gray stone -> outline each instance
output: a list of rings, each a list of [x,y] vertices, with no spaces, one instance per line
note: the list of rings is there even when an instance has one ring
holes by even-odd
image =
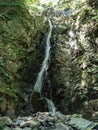
[[[33,130],[40,130],[38,128],[34,128]]]
[[[97,124],[88,120],[85,119],[80,116],[82,115],[73,114],[69,119],[68,123],[72,125],[70,126],[75,126],[73,127],[79,130],[90,130],[88,129],[92,130]]]
[[[10,118],[6,117],[0,117],[0,125],[9,125],[13,122],[12,121]]]
[[[2,130],[11,130],[11,128],[7,127],[6,127]]]
[[[62,123],[57,123],[56,126],[57,127],[52,130],[69,130],[69,128],[65,125]]]
[[[42,127],[39,129],[44,130],[48,130],[48,128],[46,127]]]
[[[28,127],[26,127],[22,130],[32,130],[32,128]]]
[[[16,124],[20,126],[20,124],[24,122],[23,120],[18,120],[17,119]]]
[[[25,127],[29,127],[31,122],[22,122],[20,125],[20,127],[24,128]]]
[[[23,130],[19,127],[15,127],[17,128],[13,128],[12,130]]]
[[[35,127],[39,127],[40,126],[40,122],[38,121],[36,122],[32,122],[30,125],[30,127],[34,128]]]

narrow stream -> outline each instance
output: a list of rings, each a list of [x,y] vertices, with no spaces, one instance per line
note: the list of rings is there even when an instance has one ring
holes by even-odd
[[[40,72],[38,74],[36,82],[34,86],[34,91],[39,92],[37,93],[41,93],[43,85],[44,77],[45,79],[44,75],[48,68],[48,62],[50,55],[50,47],[51,49],[50,41],[52,33],[52,28],[53,28],[52,24],[50,20],[48,20],[49,24],[49,28],[50,26],[49,31],[47,38],[45,52],[45,58],[44,58]],[[48,109],[51,115],[54,116],[55,114],[56,109],[54,103],[48,99],[46,98],[47,103],[48,105]]]

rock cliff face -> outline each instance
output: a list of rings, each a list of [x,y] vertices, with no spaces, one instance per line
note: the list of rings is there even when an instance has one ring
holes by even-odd
[[[45,88],[43,88],[43,96],[46,90],[46,95],[54,100],[58,110],[60,110],[65,113],[77,110],[82,107],[84,110],[89,109],[89,104],[90,100],[93,100],[98,98],[98,45],[98,13],[96,3],[88,2],[82,6],[78,9],[74,10],[70,10],[47,8],[42,12],[42,15],[32,16],[30,14],[26,8],[25,9],[22,2],[22,6],[18,5],[16,1],[11,4],[2,0],[0,4],[0,57],[0,114],[8,114],[9,116],[10,111],[16,108],[20,108],[23,106],[23,102],[28,102],[28,97],[29,97],[36,80],[37,75],[40,69],[42,61],[43,61],[45,48],[48,25],[45,19],[50,18],[52,22],[53,26],[53,30],[51,40],[51,44],[52,46],[51,51],[51,55],[49,63],[48,76],[45,83]],[[94,109],[93,104],[92,105],[92,109]]]
[[[52,58],[50,72],[50,78],[52,86],[52,93],[54,100],[61,111],[67,113],[75,110],[79,110],[79,108],[82,108],[89,109],[88,106],[90,100],[93,99],[97,99],[98,97],[98,65],[97,67],[98,61],[98,31],[98,16],[97,18],[98,13],[95,6],[91,4],[89,4],[93,6],[89,6],[90,5],[86,4],[76,11],[73,11],[72,15],[68,16],[62,15],[63,14],[67,12],[65,11],[61,12],[61,16],[57,17],[53,17],[54,29],[53,37],[52,39],[54,46],[52,52]]]
[[[15,109],[16,106],[17,108],[17,104],[21,106],[22,106],[21,102],[23,102],[27,100],[27,96],[24,92],[28,90],[28,95],[30,91],[30,90],[34,84],[36,79],[35,79],[38,72],[40,68],[41,62],[44,56],[43,50],[44,50],[45,43],[43,39],[45,39],[45,31],[47,30],[47,26],[45,27],[44,21],[43,17],[39,16],[33,17],[35,16],[31,16],[29,12],[25,7],[24,3],[22,3],[19,1],[14,1],[9,2],[9,0],[5,1],[1,1],[0,6],[0,109],[1,113],[6,114],[6,110],[9,109],[8,104],[13,104],[11,108],[10,109]],[[21,7],[20,3],[21,4],[23,5]]]

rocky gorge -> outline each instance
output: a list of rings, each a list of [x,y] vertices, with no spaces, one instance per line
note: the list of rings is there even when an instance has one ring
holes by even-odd
[[[21,1],[15,0],[15,2],[7,0],[8,1],[1,0],[0,3],[0,45],[0,117],[0,128],[8,130],[12,129],[19,130],[23,129],[26,130],[34,129],[35,130],[39,129],[44,130],[64,130],[72,130],[76,129],[83,130],[83,128],[72,125],[67,121],[67,116],[71,118],[75,112],[76,113],[82,115],[82,117],[78,115],[76,117],[84,118],[91,121],[98,122],[98,56],[98,2],[94,1],[88,0],[83,3],[79,5],[74,5],[74,1],[68,3],[62,0],[59,4],[54,7],[52,6],[45,7],[39,10],[38,6],[32,7],[31,10],[26,7],[26,4]],[[50,39],[51,47],[50,55],[48,61],[48,67],[44,77],[42,90],[40,94],[35,92],[32,97],[32,91],[34,91],[34,86],[36,82],[36,79],[42,65],[43,61],[45,57],[45,52],[46,42],[49,31],[49,25],[48,20],[50,19],[53,27],[51,37]],[[61,111],[63,114],[57,112],[53,118],[49,113],[47,107],[48,105],[45,98],[47,98],[54,102],[56,107],[56,111]],[[2,126],[2,119],[11,123],[4,123]],[[94,128],[98,124],[94,124],[90,129]],[[73,8],[71,7],[72,3],[74,6]],[[30,103],[30,98],[32,100]]]

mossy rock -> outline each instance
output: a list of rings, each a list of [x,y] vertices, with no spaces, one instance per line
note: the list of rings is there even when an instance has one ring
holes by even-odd
[[[3,95],[10,95],[13,99],[15,103],[15,108],[16,108],[18,104],[18,108],[22,107],[22,102],[24,98],[25,93],[24,92],[25,87],[29,89],[30,89],[31,84],[34,84],[36,77],[36,75],[41,67],[39,65],[43,59],[44,52],[45,46],[45,42],[43,42],[43,37],[46,35],[44,34],[47,30],[47,25],[46,27],[43,21],[43,17],[32,17],[29,12],[25,7],[25,6],[18,5],[17,1],[13,2],[12,3],[11,5],[9,1],[5,2],[4,0],[0,6],[1,6],[0,14],[1,12],[0,19],[0,26],[1,24],[0,33],[1,33],[0,38],[0,83],[1,81],[0,88],[0,93]],[[8,98],[7,96],[4,97]],[[26,84],[25,86],[23,85]],[[20,97],[22,98],[17,98]]]
[[[78,8],[76,12],[73,12],[73,13],[70,17],[65,19],[65,23],[61,24],[60,17],[56,22],[55,18],[53,22],[56,23],[56,28],[54,28],[53,41],[54,39],[54,47],[52,51],[52,58],[49,78],[50,78],[51,81],[52,95],[54,99],[57,103],[57,107],[60,108],[61,111],[66,113],[72,111],[77,112],[77,110],[82,111],[83,111],[84,107],[81,107],[83,102],[90,99],[94,98],[98,98],[98,91],[95,92],[94,88],[96,89],[98,85],[97,78],[97,63],[98,65],[97,51],[98,49],[96,40],[98,33],[97,16],[97,12],[96,8],[92,8],[92,7],[86,4],[81,6],[81,8]],[[65,26],[66,23],[70,25],[63,33],[64,28],[59,30],[60,25]],[[92,4],[97,4],[96,1],[92,1]],[[56,32],[58,29],[58,33]],[[66,110],[63,109],[66,108]],[[72,46],[73,43],[73,48]],[[74,47],[76,46],[77,48]]]
[[[33,107],[35,112],[39,112],[37,111],[43,112],[48,111],[48,109],[47,100],[43,97],[40,96],[40,93],[39,93],[35,91],[32,93],[31,103]]]

